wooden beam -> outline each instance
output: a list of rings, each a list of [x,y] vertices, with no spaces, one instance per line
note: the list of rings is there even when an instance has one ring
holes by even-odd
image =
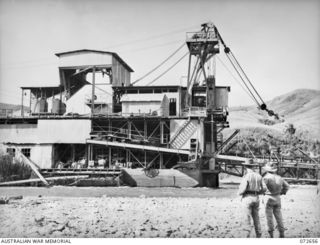
[[[131,139],[132,137],[132,123],[129,119],[128,124],[128,129],[127,127],[128,133],[128,138]]]
[[[80,74],[89,70],[93,68],[94,67],[90,66],[88,67],[83,69],[78,71],[78,72],[73,73],[71,76],[74,76]]]
[[[86,175],[90,174],[91,175],[99,175],[118,174],[119,172],[119,170],[109,169],[98,169],[90,168],[88,169],[49,169],[45,169],[41,171],[44,174],[64,175]]]
[[[319,182],[319,180],[315,179],[301,178],[298,179],[294,177],[295,178],[286,177],[282,177],[286,180],[290,180],[297,181],[302,182],[300,181],[313,182]]]
[[[160,164],[159,168],[162,169],[163,169],[163,153],[162,152],[158,153],[160,154],[160,163],[158,164]]]
[[[244,162],[248,161],[249,158],[240,157],[236,156],[222,155],[218,155],[220,154],[216,155],[216,159],[221,160],[233,161],[238,162]]]
[[[12,181],[6,182],[1,182],[0,185],[1,186],[13,185],[18,184],[24,184],[29,183],[42,182],[42,180],[40,179],[27,179],[25,180]],[[68,176],[52,177],[48,177],[47,180],[52,180],[69,179],[82,179],[90,177],[87,175],[80,175],[82,176],[76,175],[78,176]]]
[[[94,112],[94,105],[95,89],[95,67],[93,67],[92,70],[92,90],[91,105],[91,116],[93,116]]]
[[[148,138],[148,140],[152,137],[160,126],[160,124],[158,124],[157,127],[154,128],[154,129]]]
[[[135,125],[133,121],[130,121],[135,130],[132,131],[136,131],[142,139],[143,137],[144,139],[144,135],[141,134],[140,131]],[[144,121],[145,121],[145,120],[144,119]]]
[[[146,165],[147,170],[149,167],[150,169],[155,160],[159,157],[160,153],[158,154],[154,157],[150,163],[148,163],[148,165]],[[146,152],[145,153],[146,155]]]
[[[134,149],[142,150],[147,151],[152,151],[170,153],[180,154],[189,155],[190,153],[190,151],[186,150],[174,149],[162,147],[147,145],[133,144],[129,143],[115,142],[108,141],[90,140],[85,141],[90,144],[106,145],[107,146],[118,147]]]
[[[65,92],[67,89],[67,87],[65,74],[63,69],[59,68],[60,79],[62,82],[62,84]]]
[[[111,147],[108,147],[108,165],[110,169],[112,165],[112,151]]]
[[[128,149],[124,150],[126,151],[126,164],[127,166],[128,162],[130,162],[130,154]]]
[[[30,89],[29,92],[29,114],[30,112],[29,116],[31,114],[32,110],[32,102],[31,104],[32,100],[31,102],[32,98],[32,94]]]
[[[144,140],[147,140],[148,136],[147,135],[147,120],[144,119]]]
[[[43,183],[47,186],[49,186],[49,184],[46,180],[41,174],[38,170],[37,166],[21,152],[19,148],[15,147],[17,153],[18,151],[21,156],[24,162],[28,164],[35,173]]]
[[[147,167],[147,154],[145,150],[144,153],[144,167]]]
[[[135,158],[135,156],[130,150],[129,152],[132,157],[133,155],[134,160],[135,159],[143,168],[144,166],[136,156]]]
[[[164,163],[165,168],[166,166],[170,161],[173,157],[175,155],[171,155],[169,159]],[[178,155],[179,157],[179,161],[181,161],[181,157],[182,156]]]
[[[162,121],[160,121],[160,143],[163,144],[164,142],[164,122]]]
[[[22,93],[21,104],[21,116],[24,117],[24,107],[23,103],[24,99],[24,89],[22,89]]]

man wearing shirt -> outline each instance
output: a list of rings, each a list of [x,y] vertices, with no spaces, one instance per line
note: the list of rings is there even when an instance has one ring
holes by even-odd
[[[265,208],[268,230],[270,237],[273,238],[274,225],[273,220],[273,214],[275,218],[281,239],[284,237],[284,232],[285,228],[284,227],[281,209],[281,200],[280,195],[285,195],[289,188],[289,184],[278,175],[276,174],[277,168],[270,163],[269,163],[263,168],[266,172],[263,178],[267,188],[265,199],[266,206]]]
[[[247,237],[249,237],[252,229],[251,222],[252,217],[255,229],[256,237],[260,238],[262,233],[261,228],[259,214],[259,194],[266,192],[266,187],[259,173],[254,172],[254,168],[257,166],[253,164],[253,159],[250,159],[248,163],[243,164],[245,167],[245,174],[240,184],[238,194],[242,196],[243,212],[244,210],[245,218],[244,229],[247,233]]]

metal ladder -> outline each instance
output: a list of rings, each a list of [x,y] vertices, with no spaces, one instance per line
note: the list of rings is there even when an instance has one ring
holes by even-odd
[[[188,120],[180,127],[178,131],[170,141],[169,144],[170,142],[171,147],[176,149],[180,149],[192,135],[195,131],[197,127],[191,120]]]

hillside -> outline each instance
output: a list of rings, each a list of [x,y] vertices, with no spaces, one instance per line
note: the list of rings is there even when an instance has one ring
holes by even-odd
[[[21,106],[19,105],[10,104],[4,103],[0,103],[0,110],[14,110],[12,111],[16,114],[17,113],[19,114],[20,112],[18,111],[21,111]],[[27,106],[24,106],[24,111],[27,112],[31,109]]]
[[[15,111],[18,110],[20,110],[21,106],[19,105],[10,104],[4,103],[0,103],[0,109],[6,109],[11,110],[11,109]]]
[[[288,124],[292,123],[297,130],[296,134],[305,139],[320,140],[320,91],[307,89],[299,89],[277,97],[267,102],[268,108],[279,114],[281,120],[276,120],[273,118],[268,116],[266,112],[259,110],[253,106],[230,108],[230,114],[229,119],[230,125],[230,129],[226,131],[226,135],[232,130],[239,127],[243,131],[252,131],[268,133],[281,136],[285,130]]]

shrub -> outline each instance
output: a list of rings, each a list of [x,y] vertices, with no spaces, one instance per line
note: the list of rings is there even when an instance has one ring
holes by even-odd
[[[23,163],[14,163],[13,160],[12,156],[8,155],[0,155],[0,181],[2,182],[15,180],[19,180],[26,179],[30,178],[32,170],[29,166]]]
[[[264,124],[264,125],[268,125],[268,126],[276,124],[278,122],[273,121],[275,120],[265,119],[258,119],[258,122]]]

